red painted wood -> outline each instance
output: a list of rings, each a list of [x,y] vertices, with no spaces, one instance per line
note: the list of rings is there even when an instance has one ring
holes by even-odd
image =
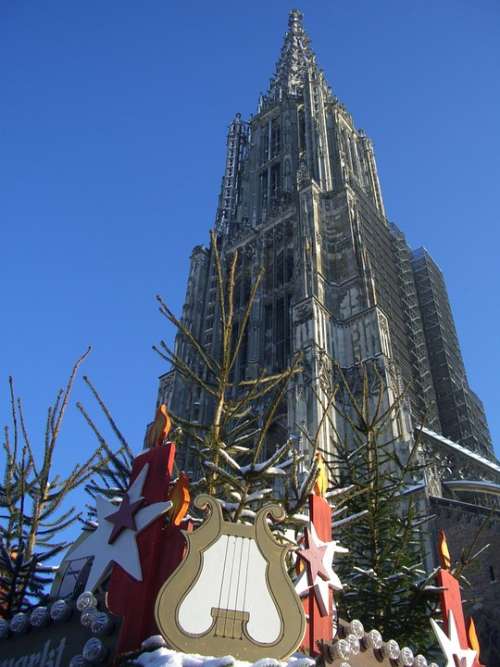
[[[457,579],[448,571],[441,568],[438,571],[437,578],[438,586],[442,587],[445,589],[441,594],[441,607],[443,619],[444,630],[448,633],[448,614],[450,610],[453,612],[461,647],[465,649],[469,647],[463,611],[460,587]]]
[[[107,597],[108,608],[114,613],[123,617],[123,621],[117,646],[117,654],[137,649],[144,639],[159,632],[154,619],[154,605],[160,587],[182,560],[186,546],[180,527],[165,525],[164,517],[159,517],[136,536],[143,577],[143,582],[138,582],[117,564],[113,566]],[[144,485],[142,494],[148,504],[167,500],[175,454],[175,443],[168,444],[147,450],[134,459],[130,482],[133,483],[143,466],[149,462],[149,470]]]
[[[319,651],[317,647],[317,642],[321,640],[330,641],[333,639],[332,625],[334,604],[333,599],[333,592],[330,590],[329,601],[329,612],[327,616],[322,617],[313,591],[312,589],[308,596],[303,599],[303,604],[305,613],[308,618],[306,633],[303,643],[302,649],[314,656],[319,655]],[[327,501],[320,496],[313,494],[309,496],[309,509],[311,522],[314,524],[318,538],[325,542],[332,541],[331,514],[331,509]]]

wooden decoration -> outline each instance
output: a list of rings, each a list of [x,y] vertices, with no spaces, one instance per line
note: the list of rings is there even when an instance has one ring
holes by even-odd
[[[106,498],[99,495],[96,498],[98,525],[97,529],[89,533],[70,550],[66,557],[73,561],[77,559],[93,558],[86,583],[86,589],[91,591],[107,577],[114,563],[119,564],[135,581],[142,582],[143,572],[139,550],[139,538],[152,522],[161,521],[161,517],[171,506],[171,502],[148,502],[143,487],[150,471],[147,461],[136,473],[130,486],[118,508]]]
[[[444,589],[440,594],[441,600],[441,606],[444,629],[448,632],[448,619],[450,610],[453,613],[456,626],[461,645],[465,647],[469,645],[465,625],[459,581],[447,570],[440,569],[437,574],[437,578],[438,586]]]
[[[471,617],[466,620],[466,627],[469,647],[476,652],[476,658],[474,663],[474,667],[484,667],[480,661],[480,646],[478,638],[474,621],[472,617]]]
[[[258,512],[254,526],[224,521],[219,503],[209,495],[200,495],[194,502],[196,507],[210,512],[206,521],[195,531],[185,535],[189,544],[187,557],[162,587],[158,596],[155,609],[157,624],[168,643],[179,651],[217,656],[230,654],[240,660],[255,661],[264,656],[281,660],[295,651],[302,641],[305,630],[305,618],[301,604],[286,570],[285,557],[289,548],[276,542],[268,525],[267,518],[270,514],[274,520],[282,519],[285,513],[279,505],[268,505]]]
[[[187,476],[184,472],[181,472],[169,496],[173,506],[169,512],[169,517],[172,524],[176,526],[180,526],[186,515],[190,504],[191,498],[189,490],[189,480]]]
[[[147,526],[137,537],[137,542],[143,574],[143,581],[138,581],[118,564],[113,567],[108,590],[107,601],[109,610],[124,617],[117,650],[121,653],[138,649],[143,639],[159,633],[154,618],[154,606],[157,594],[163,583],[175,569],[183,557],[186,545],[182,532],[179,527],[171,523],[167,525],[164,517],[160,517]],[[144,452],[134,460],[131,477],[132,483],[143,474],[144,468],[148,469],[142,493],[146,502],[152,504],[167,501],[175,454],[175,445],[169,442],[165,445],[155,447]]]
[[[317,452],[316,457],[317,467],[318,469],[315,483],[313,489],[313,493],[317,496],[324,498],[326,494],[328,487],[329,482],[328,475],[328,470],[323,458],[321,454]]]
[[[333,639],[336,620],[336,610],[333,595],[333,589],[342,590],[342,584],[332,569],[332,564],[334,552],[346,552],[347,550],[338,546],[332,539],[332,513],[328,502],[321,496],[312,493],[309,498],[309,513],[311,521],[311,527],[306,529],[305,542],[305,549],[296,552],[300,560],[306,567],[301,573],[296,584],[296,590],[302,598],[307,621],[307,629],[302,646],[303,650],[308,652],[312,655],[319,655],[318,643],[322,641],[328,642]]]
[[[451,566],[451,558],[450,554],[445,533],[443,529],[439,530],[438,545],[438,551],[442,570],[450,570]]]
[[[471,644],[470,634],[467,630],[464,615],[459,581],[451,573],[451,558],[446,538],[445,532],[440,529],[438,547],[441,566],[437,574],[437,584],[443,589],[441,593],[441,607],[443,622],[443,630],[431,620],[431,623],[439,642],[449,661],[453,659],[446,654],[446,649],[452,657],[452,647],[461,662],[455,663],[462,667],[462,662],[465,667],[481,667],[479,661],[479,644],[472,619],[473,633],[477,648]],[[455,667],[454,662],[449,662],[450,666]]]
[[[149,448],[152,448],[160,446],[166,442],[169,433],[171,429],[171,420],[165,404],[161,404],[157,410],[154,422],[149,429],[147,436],[147,444]]]
[[[458,632],[453,612],[450,609],[447,619],[447,627],[448,629],[446,633],[436,623],[432,618],[431,624],[443,652],[447,660],[446,667],[473,667],[476,659],[476,652],[463,645]]]

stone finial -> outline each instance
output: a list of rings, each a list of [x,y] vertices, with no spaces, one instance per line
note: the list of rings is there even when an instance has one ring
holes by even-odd
[[[293,32],[297,32],[302,26],[303,14],[297,9],[292,9],[289,14],[289,18],[288,23],[289,27]]]

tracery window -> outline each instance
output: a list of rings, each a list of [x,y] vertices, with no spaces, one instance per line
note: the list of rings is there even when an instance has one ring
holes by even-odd
[[[281,147],[281,133],[280,120],[281,119],[277,118],[272,120],[271,127],[271,159],[279,155]]]

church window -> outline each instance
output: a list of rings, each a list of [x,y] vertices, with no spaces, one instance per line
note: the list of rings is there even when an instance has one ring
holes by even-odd
[[[280,120],[278,119],[273,119],[271,126],[271,158],[276,157],[280,152],[281,135]]]
[[[283,284],[283,278],[284,260],[283,251],[281,251],[277,254],[276,263],[276,287],[281,287]]]
[[[279,197],[281,188],[281,166],[279,162],[271,167],[270,173],[271,181],[271,198],[275,200]]]
[[[272,339],[272,304],[266,304],[264,307],[264,365],[268,368],[270,368],[272,361],[272,352],[273,348]]]
[[[293,277],[294,265],[294,252],[292,247],[287,250],[286,271],[286,281],[287,283],[291,281]]]
[[[285,354],[287,359],[289,358],[291,351],[291,294],[287,294],[286,300],[285,321]]]
[[[269,132],[267,126],[262,126],[260,133],[260,163],[262,164],[266,162],[269,158]]]
[[[247,363],[248,357],[248,328],[246,328],[244,332],[239,353],[239,374],[241,380],[245,377],[245,371]]]
[[[285,364],[285,306],[283,298],[279,298],[276,302],[276,366],[277,370],[284,368]]]
[[[284,163],[284,191],[289,192],[290,192],[292,188],[291,177],[291,167],[290,160],[286,159]]]
[[[268,172],[266,168],[260,175],[260,184],[261,208],[267,208],[268,196]]]
[[[306,147],[305,130],[305,122],[304,111],[301,107],[298,112],[298,136],[299,150],[300,152],[304,151]]]
[[[250,298],[251,286],[251,280],[250,275],[248,272],[245,276],[243,284],[243,304],[245,307],[248,303]]]

